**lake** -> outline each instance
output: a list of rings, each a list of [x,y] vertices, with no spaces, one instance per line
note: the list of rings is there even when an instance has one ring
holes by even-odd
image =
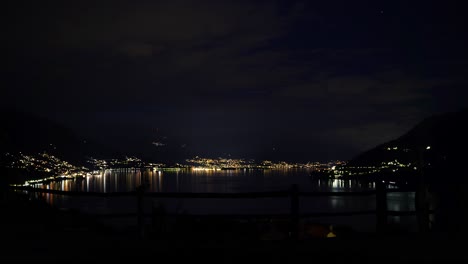
[[[292,184],[297,184],[300,191],[309,192],[325,191],[332,192],[372,190],[376,187],[374,183],[365,183],[354,180],[327,179],[323,180],[313,179],[309,176],[314,172],[306,169],[286,169],[252,170],[248,169],[226,170],[205,170],[183,169],[161,170],[148,169],[142,173],[139,169],[113,169],[102,171],[79,181],[75,180],[65,180],[43,184],[37,184],[33,187],[67,191],[100,192],[104,193],[133,191],[143,182],[149,183],[148,192],[165,192],[226,193],[276,191],[290,190]],[[161,204],[171,213],[183,212],[193,214],[288,214],[290,209],[290,200],[286,198],[236,199],[220,199],[146,198],[144,202],[145,211],[150,212],[153,205]],[[67,196],[47,194],[44,197],[48,203],[60,208],[72,208],[93,214],[130,213],[136,211],[136,202],[134,197],[121,197],[103,198]],[[348,197],[333,196],[323,197],[300,197],[300,213],[364,211],[375,209],[375,195],[370,196]],[[340,225],[346,225],[358,231],[375,231],[375,214],[354,216],[309,218],[304,221]],[[388,210],[403,211],[414,210],[414,193],[387,193]],[[389,222],[396,224],[407,230],[416,231],[416,220],[414,216],[389,217]],[[114,219],[111,223],[118,226],[133,223],[132,221],[118,221]]]

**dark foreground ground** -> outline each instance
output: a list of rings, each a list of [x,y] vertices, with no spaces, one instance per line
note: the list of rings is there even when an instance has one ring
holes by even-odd
[[[102,263],[123,262],[127,263],[169,261],[174,262],[185,261],[207,263],[244,263],[248,262],[273,263],[393,263],[468,262],[468,249],[465,237],[431,233],[426,235],[402,233],[385,235],[363,234],[343,235],[336,238],[322,238],[304,237],[298,241],[294,241],[270,230],[262,233],[245,224],[228,224],[222,228],[212,228],[217,222],[202,221],[195,224],[188,221],[179,223],[178,231],[173,228],[171,232],[160,234],[148,232],[145,238],[140,238],[135,230],[128,230],[124,232],[117,232],[84,215],[52,208],[40,201],[30,201],[25,197],[10,193],[2,196],[0,229],[2,241],[0,248],[0,263],[20,262],[35,263],[50,262],[71,263]]]

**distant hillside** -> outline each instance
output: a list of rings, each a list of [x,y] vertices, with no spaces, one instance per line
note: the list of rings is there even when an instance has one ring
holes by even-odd
[[[2,123],[0,130],[0,148],[2,153],[10,152],[12,153],[21,152],[29,154],[39,153],[45,151],[77,165],[83,164],[87,156],[99,157],[112,157],[118,154],[107,147],[77,135],[71,130],[55,122],[27,113],[7,109],[3,109],[0,114]]]
[[[347,165],[348,167],[371,166],[378,166],[383,163],[397,160],[401,164],[424,164],[425,169],[432,169],[432,171],[450,171],[454,173],[462,172],[462,168],[467,160],[468,146],[468,108],[461,111],[432,116],[424,120],[408,132],[400,137],[394,140],[382,144],[361,154],[350,161]]]

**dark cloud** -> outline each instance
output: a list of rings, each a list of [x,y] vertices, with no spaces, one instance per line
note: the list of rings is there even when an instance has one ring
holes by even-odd
[[[149,44],[143,43],[126,43],[119,46],[116,50],[130,57],[138,58],[143,57],[150,57],[158,53],[163,51],[163,48]]]
[[[130,148],[139,149],[144,145],[156,149],[150,142],[158,142],[149,131],[157,127],[173,139],[166,147],[185,144],[187,151],[210,154],[231,152],[242,155],[313,159],[348,158],[373,145],[397,136],[428,115],[465,106],[468,96],[465,91],[467,69],[466,36],[461,25],[466,19],[457,6],[427,4],[423,6],[402,1],[376,2],[311,3],[306,1],[175,1],[12,1],[6,5],[3,27],[7,46],[6,65],[2,102],[7,105],[19,105],[23,108],[56,119],[85,133],[109,142],[117,142]],[[109,130],[116,132],[109,136],[101,133]]]

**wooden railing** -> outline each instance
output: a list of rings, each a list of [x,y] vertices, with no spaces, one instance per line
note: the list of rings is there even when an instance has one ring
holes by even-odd
[[[144,214],[143,205],[144,197],[155,198],[181,198],[194,199],[198,198],[221,199],[245,199],[268,198],[290,198],[290,213],[287,215],[235,215],[240,218],[256,216],[259,217],[286,217],[290,219],[291,226],[290,230],[292,238],[298,238],[300,218],[310,217],[350,216],[376,214],[377,232],[384,233],[386,229],[388,216],[404,216],[417,215],[419,225],[428,223],[429,214],[434,213],[429,210],[427,204],[420,204],[421,199],[415,199],[415,211],[389,211],[387,208],[387,193],[402,192],[416,192],[416,197],[419,194],[413,189],[400,188],[396,189],[387,189],[383,182],[376,182],[376,189],[372,190],[353,192],[300,192],[298,186],[294,184],[289,190],[283,191],[261,192],[227,193],[199,193],[177,192],[145,192],[143,187],[138,187],[135,191],[127,192],[114,192],[108,193],[92,192],[63,191],[37,188],[33,188],[29,186],[12,186],[13,189],[20,190],[24,190],[31,194],[40,193],[71,196],[90,197],[136,197],[136,201],[137,213],[129,213],[106,215],[102,217],[123,217],[136,216],[139,231],[142,236],[144,235],[144,217],[149,216]],[[328,212],[300,213],[299,202],[300,197],[346,196],[352,197],[361,196],[370,196],[375,194],[376,200],[376,206],[375,210],[369,210],[338,212]],[[424,232],[427,230],[428,226],[419,226],[419,231]]]

